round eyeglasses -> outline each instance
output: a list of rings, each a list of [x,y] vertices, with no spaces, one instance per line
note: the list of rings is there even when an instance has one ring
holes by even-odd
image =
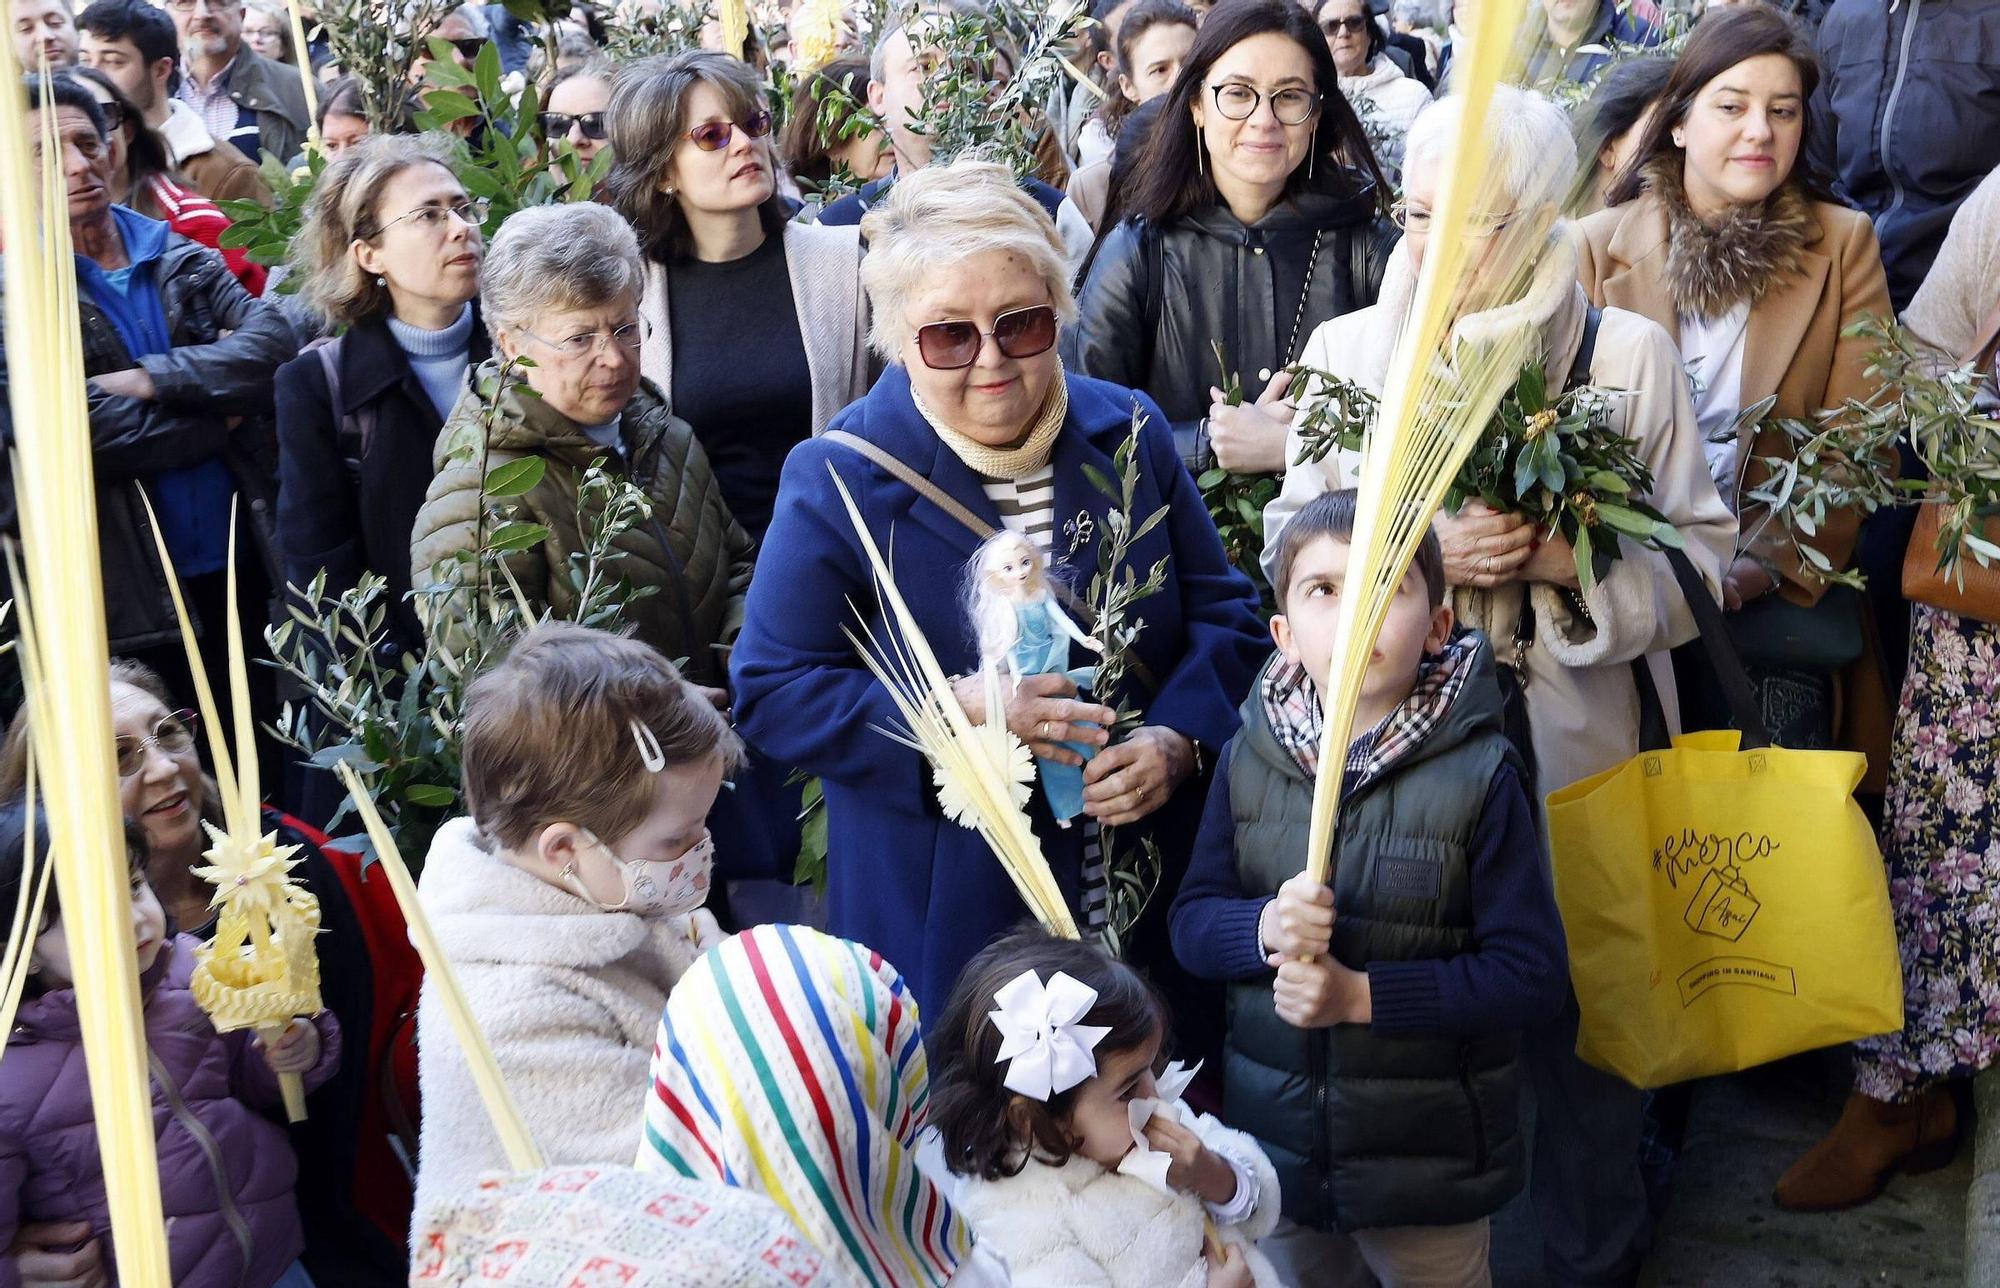
[[[1217,111],[1225,118],[1236,121],[1246,120],[1253,116],[1262,102],[1269,101],[1275,118],[1281,124],[1291,126],[1303,124],[1318,112],[1320,105],[1319,94],[1301,87],[1288,87],[1267,94],[1248,84],[1231,81],[1209,86]]]

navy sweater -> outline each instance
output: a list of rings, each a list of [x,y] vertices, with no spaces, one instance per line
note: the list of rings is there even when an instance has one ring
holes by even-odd
[[[1382,1036],[1468,1036],[1519,1029],[1547,1019],[1561,1008],[1568,987],[1566,945],[1529,799],[1515,770],[1504,764],[1491,782],[1469,858],[1474,917],[1473,950],[1448,959],[1368,962],[1372,999],[1372,1032]],[[1220,758],[1186,876],[1171,911],[1171,938],[1176,957],[1195,976],[1231,982],[1271,973],[1258,943],[1258,921],[1272,895],[1246,895],[1239,878],[1229,792],[1230,764],[1237,745],[1233,738]]]

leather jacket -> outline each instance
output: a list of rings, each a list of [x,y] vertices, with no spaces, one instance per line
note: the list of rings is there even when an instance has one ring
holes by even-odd
[[[1254,399],[1271,372],[1291,363],[1319,323],[1373,303],[1398,230],[1379,215],[1372,184],[1347,197],[1306,192],[1282,203],[1253,226],[1245,226],[1222,202],[1157,229],[1140,216],[1128,219],[1105,235],[1079,295],[1079,318],[1063,337],[1063,356],[1071,371],[1148,392],[1170,420],[1182,457],[1197,474],[1212,463],[1205,430],[1211,388],[1224,383],[1215,348],[1219,344],[1247,399]],[[1312,265],[1302,301],[1295,284],[1306,277],[1306,262]],[[1293,336],[1279,334],[1281,312]]]

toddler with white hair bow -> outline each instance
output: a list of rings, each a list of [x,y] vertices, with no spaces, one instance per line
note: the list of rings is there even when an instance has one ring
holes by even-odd
[[[1185,1106],[1179,1096],[1191,1075],[1164,1063],[1169,1038],[1166,1005],[1135,970],[1090,943],[1058,939],[1036,928],[1015,933],[985,948],[965,969],[931,1041],[935,1061],[931,1123],[939,1131],[946,1165],[962,1182],[956,1202],[982,1250],[1004,1262],[1014,1288],[1252,1288],[1269,1288],[1280,1281],[1251,1242],[1271,1232],[1280,1211],[1277,1175],[1255,1140]]]

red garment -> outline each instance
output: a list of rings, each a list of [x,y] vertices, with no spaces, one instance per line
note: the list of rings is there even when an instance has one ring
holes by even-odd
[[[159,175],[152,175],[148,181],[155,205],[172,231],[221,252],[233,274],[252,296],[261,296],[266,285],[267,269],[249,260],[244,249],[224,249],[220,244],[220,234],[230,226],[230,220],[214,202]]]

